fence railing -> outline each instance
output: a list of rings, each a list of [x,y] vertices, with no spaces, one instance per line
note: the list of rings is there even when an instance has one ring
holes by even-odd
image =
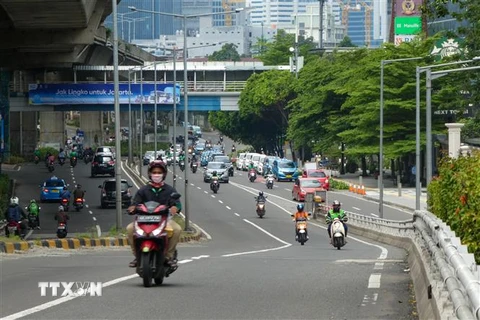
[[[473,254],[468,253],[467,247],[461,244],[460,240],[446,224],[428,211],[420,210],[415,211],[413,220],[401,221],[389,220],[367,216],[347,211],[348,221],[350,225],[394,236],[420,240],[421,246],[427,249],[433,265],[439,271],[444,284],[443,290],[447,292],[457,318],[461,320],[468,319],[480,320],[480,280],[479,267],[476,263]],[[325,214],[332,208],[328,206],[320,206],[317,212],[321,214]]]

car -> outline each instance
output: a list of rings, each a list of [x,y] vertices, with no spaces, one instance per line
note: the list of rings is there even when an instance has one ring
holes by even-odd
[[[205,143],[196,143],[194,147],[195,153],[198,154],[202,153],[205,149]]]
[[[102,208],[106,208],[111,205],[116,206],[116,179],[108,179],[103,182],[103,184],[98,186],[101,190],[100,202]],[[122,206],[127,207],[131,205],[132,195],[130,189],[132,186],[125,179],[121,179],[121,184]]]
[[[229,176],[233,177],[234,175],[234,168],[230,159],[228,156],[219,155],[215,155],[212,161],[215,162],[223,162],[226,166],[227,167]]]
[[[307,193],[314,193],[314,194],[318,191],[326,191],[322,188],[322,184],[315,178],[298,178],[297,180],[296,178],[292,191],[292,198],[297,201],[305,201],[305,197]]]
[[[113,177],[115,174],[115,161],[112,155],[100,155],[96,154],[92,162],[91,169],[91,177],[95,177],[97,175],[110,175]]]
[[[322,170],[318,169],[308,169],[304,171],[302,175],[303,178],[315,178],[321,183],[323,188],[328,191],[329,189],[329,178],[326,173]]]
[[[204,170],[204,182],[210,182],[211,180],[213,171],[216,171],[219,178],[219,182],[223,182],[228,183],[229,181],[228,169],[224,162],[209,162],[207,166]]]
[[[277,180],[280,181],[285,180],[289,181],[293,181],[298,178],[299,174],[296,163],[291,160],[285,159],[282,159],[278,160],[274,160],[272,168],[272,172]]]
[[[192,126],[193,132],[196,137],[201,138],[202,136],[202,132],[200,127],[198,126]]]
[[[59,178],[55,176],[53,176],[47,180],[42,184],[38,186],[41,188],[40,197],[40,202],[51,201],[61,201],[61,195],[63,191],[64,187],[70,186],[66,184],[65,180]]]
[[[143,165],[149,165],[151,161],[153,161],[155,158],[155,151],[146,151],[143,158]]]
[[[112,154],[114,159],[115,157],[115,151],[113,147],[107,146],[100,146],[96,148],[95,154]]]

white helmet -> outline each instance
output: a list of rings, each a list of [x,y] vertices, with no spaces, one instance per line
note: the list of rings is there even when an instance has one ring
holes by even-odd
[[[16,197],[12,197],[10,200],[10,204],[12,205],[16,204],[17,205],[19,204],[19,200],[18,197],[14,196]]]
[[[64,212],[64,208],[61,204],[58,208],[58,212]]]

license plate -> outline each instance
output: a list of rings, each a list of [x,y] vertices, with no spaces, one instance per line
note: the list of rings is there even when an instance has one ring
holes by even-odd
[[[100,167],[106,167],[108,165],[104,164],[100,164]]]
[[[286,175],[286,178],[292,178],[292,175]]]
[[[137,222],[144,223],[157,223],[161,221],[161,216],[157,215],[141,215],[137,216]]]
[[[63,226],[58,226],[58,227],[59,230],[63,230],[67,227]]]
[[[55,193],[59,193],[59,190],[55,189],[53,189],[52,192]]]

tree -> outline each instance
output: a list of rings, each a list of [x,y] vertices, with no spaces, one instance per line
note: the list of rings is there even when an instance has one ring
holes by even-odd
[[[209,61],[240,61],[240,56],[237,50],[237,46],[232,43],[228,43],[223,45],[221,50],[213,52],[208,58]]]
[[[357,47],[352,41],[350,37],[347,36],[346,35],[338,45],[338,47]]]
[[[246,144],[249,144],[258,150],[263,147],[267,150],[272,151],[279,149],[278,137],[283,135],[286,131],[288,123],[288,112],[286,109],[287,102],[294,97],[294,93],[292,84],[294,77],[289,71],[270,70],[259,74],[255,74],[250,77],[245,87],[240,96],[238,113],[230,112],[214,112],[210,113],[209,120],[213,126],[225,134]]]

